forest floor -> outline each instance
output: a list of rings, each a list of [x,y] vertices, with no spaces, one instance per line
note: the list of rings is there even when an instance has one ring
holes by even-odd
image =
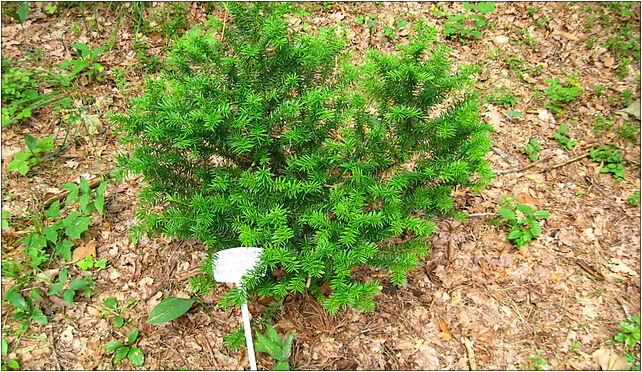
[[[280,333],[297,331],[290,363],[293,369],[423,369],[629,369],[625,354],[641,351],[611,342],[621,322],[640,312],[640,122],[622,111],[640,97],[640,4],[598,3],[502,2],[486,16],[478,38],[439,36],[451,49],[453,63],[471,63],[483,67],[478,79],[483,119],[495,127],[490,163],[499,174],[480,194],[458,189],[456,199],[459,209],[474,215],[465,221],[438,219],[439,230],[429,239],[430,255],[409,274],[407,286],[394,287],[382,271],[358,271],[353,277],[378,280],[382,286],[374,311],[344,310],[331,317],[311,296],[288,296],[271,320]],[[56,91],[51,81],[71,72],[56,67],[65,60],[79,60],[73,43],[111,47],[85,65],[62,93],[70,99],[40,107],[2,129],[2,211],[8,225],[2,229],[2,293],[17,287],[28,306],[13,298],[2,303],[2,335],[9,348],[2,361],[16,360],[22,369],[147,369],[234,370],[248,368],[247,352],[223,346],[224,336],[240,324],[240,309],[222,310],[216,303],[228,287],[219,284],[209,296],[202,296],[187,315],[159,326],[145,323],[150,310],[166,296],[194,297],[187,279],[197,273],[206,251],[200,243],[155,237],[133,243],[129,235],[135,220],[140,177],[107,185],[103,215],[94,214],[86,232],[73,241],[78,252],[91,252],[97,260],[106,259],[106,267],[83,269],[65,262],[46,261],[37,272],[28,263],[43,251],[28,251],[20,240],[35,230],[46,200],[64,194],[61,184],[109,177],[121,147],[108,115],[126,110],[130,97],[140,96],[144,81],[156,71],[170,44],[193,25],[202,25],[211,17],[222,20],[222,7],[203,3],[61,3],[31,2],[23,24],[8,16],[5,8],[19,5],[3,3],[2,28],[3,107],[14,92],[4,91],[16,67],[39,73],[26,79],[40,95]],[[469,15],[482,13],[464,9],[463,3],[300,3],[289,17],[293,30],[302,32],[333,25],[343,29],[358,60],[369,47],[389,51],[409,37],[409,22],[421,19],[443,30],[449,16],[459,16],[470,26]],[[505,194],[552,215],[544,220],[541,236],[520,250],[507,240],[508,228],[498,225],[496,213]],[[50,136],[66,146],[22,175],[5,167],[25,148],[24,134],[40,139]],[[51,282],[66,267],[71,278],[93,277],[92,296],[76,295],[70,308],[58,295],[48,295]],[[138,368],[126,360],[114,366],[103,345],[111,341],[123,341],[135,326],[141,331],[136,344],[144,352],[145,364]],[[625,172],[621,181],[600,171],[605,165],[584,156],[593,145],[617,144]],[[118,329],[103,311],[105,298],[115,297],[127,323]],[[578,142],[567,150],[553,137],[563,123],[569,126],[566,136]],[[540,148],[534,162],[521,149],[533,139]],[[267,354],[258,353],[259,369],[271,368],[274,362]],[[252,300],[249,310],[257,316],[267,305]],[[562,90],[555,93],[549,88],[556,77]],[[578,95],[565,102],[555,101],[563,94]],[[43,321],[34,310],[39,308],[48,320]]]

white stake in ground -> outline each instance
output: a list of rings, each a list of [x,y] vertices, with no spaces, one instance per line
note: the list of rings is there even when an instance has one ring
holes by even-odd
[[[261,248],[248,247],[236,247],[216,252],[213,264],[213,272],[215,280],[219,282],[234,283],[239,287],[242,283],[242,277],[255,267],[259,263],[262,250]],[[252,337],[250,323],[249,312],[247,307],[247,303],[243,303],[241,306],[244,329],[250,366],[251,370],[256,371],[257,369]]]

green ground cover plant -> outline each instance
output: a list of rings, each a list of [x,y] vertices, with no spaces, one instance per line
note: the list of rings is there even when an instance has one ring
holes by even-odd
[[[621,151],[616,144],[611,143],[611,144],[596,146],[590,149],[589,157],[591,160],[604,164],[600,170],[600,173],[612,173],[617,182],[620,182],[624,178],[625,170],[623,163],[624,160],[620,154]]]
[[[344,41],[328,28],[316,35],[289,33],[282,15],[289,11],[287,5],[226,3],[231,18],[224,28],[190,30],[174,44],[165,72],[156,80],[149,81],[145,95],[135,100],[129,113],[112,117],[123,134],[123,144],[132,149],[119,157],[124,171],[144,174],[146,183],[140,197],[145,207],[138,210],[141,223],[136,232],[160,232],[174,237],[199,239],[214,251],[237,246],[262,247],[264,252],[260,266],[249,279],[222,299],[224,307],[244,302],[249,295],[280,297],[309,290],[333,313],[346,305],[366,310],[374,307],[372,297],[378,290],[378,283],[354,281],[350,272],[362,266],[381,267],[390,273],[393,283],[405,283],[405,275],[429,249],[422,239],[436,230],[429,218],[436,214],[455,214],[450,193],[455,186],[479,187],[488,183],[492,175],[485,157],[490,145],[490,125],[480,122],[476,95],[469,91],[436,118],[428,119],[431,108],[453,92],[470,87],[476,67],[462,66],[452,72],[445,46],[435,44],[437,30],[416,23],[415,38],[392,55],[370,50],[364,63],[356,66],[346,60]],[[328,282],[330,291],[321,287]]]
[[[256,351],[268,353],[271,356],[276,360],[273,370],[290,370],[290,366],[287,360],[290,358],[292,351],[292,346],[294,339],[295,333],[294,331],[282,338],[271,325],[266,325],[266,334],[257,333],[256,336],[255,347]]]
[[[555,134],[553,136],[554,140],[558,142],[562,148],[569,150],[573,149],[577,144],[577,140],[572,139],[566,135],[571,131],[568,125],[564,123],[562,123]]]
[[[113,341],[109,342],[104,345],[105,351],[110,354],[114,354],[112,361],[113,364],[119,364],[123,359],[127,358],[135,366],[139,367],[143,365],[145,360],[144,354],[140,348],[135,345],[139,336],[139,332],[138,328],[133,328],[128,334],[126,339],[124,342],[118,341]]]
[[[524,146],[522,148],[522,152],[528,156],[531,161],[537,161],[539,156],[539,152],[541,151],[541,147],[539,145],[538,141],[534,139],[530,139],[528,143]]]
[[[518,250],[527,245],[530,241],[540,236],[542,229],[541,224],[539,220],[549,217],[550,213],[544,210],[534,210],[532,206],[516,202],[514,198],[510,197],[506,197],[499,203],[503,206],[497,212],[501,217],[501,223],[509,227],[510,230],[507,239],[515,244]]]
[[[462,4],[465,10],[472,13],[460,15],[447,15],[447,19],[443,26],[443,34],[457,36],[460,40],[473,39],[481,39],[484,29],[488,28],[489,24],[488,20],[484,15],[495,11],[495,2],[479,2],[474,5],[469,2],[463,2]]]

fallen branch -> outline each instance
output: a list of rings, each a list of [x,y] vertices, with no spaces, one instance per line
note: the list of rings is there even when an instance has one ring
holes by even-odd
[[[64,199],[70,194],[70,190],[65,190],[65,191],[55,195],[51,197],[44,202],[44,208],[46,208],[56,201]],[[101,182],[101,178],[96,178],[89,182],[89,189],[93,189],[99,186]]]
[[[509,170],[505,173],[521,172],[525,170],[529,169],[540,163],[545,161],[551,158],[552,156],[553,155],[549,155],[549,156],[542,158],[526,166],[516,170]]]
[[[470,370],[473,371],[477,370],[477,366],[476,364],[474,352],[473,345],[472,341],[467,337],[462,337],[462,343],[464,343],[467,353],[469,363],[470,367]]]
[[[483,213],[478,213],[468,214],[467,217],[474,217],[487,216],[494,215],[497,213],[489,212],[485,212]]]
[[[559,168],[566,165],[570,164],[588,156],[591,152],[588,152],[584,154],[571,159],[565,162],[557,164],[547,168],[540,170],[540,174],[542,172],[547,172],[551,170]]]

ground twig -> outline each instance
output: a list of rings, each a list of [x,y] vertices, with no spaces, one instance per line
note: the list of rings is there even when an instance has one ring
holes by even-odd
[[[566,165],[570,164],[588,156],[590,153],[588,152],[584,154],[571,159],[562,163],[556,164],[550,167],[545,168],[539,171],[542,173],[543,172],[547,172],[551,170],[559,168]]]

